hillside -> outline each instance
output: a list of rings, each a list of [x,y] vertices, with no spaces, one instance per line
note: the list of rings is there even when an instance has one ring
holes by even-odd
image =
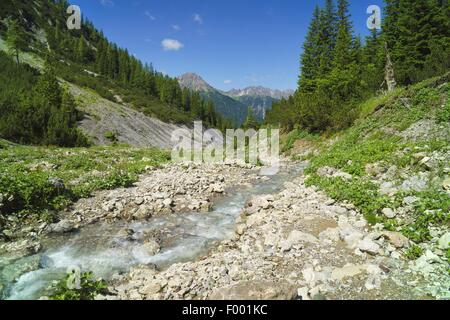
[[[191,91],[182,90],[176,79],[172,79],[154,70],[151,65],[144,64],[126,51],[110,41],[88,21],[84,20],[82,30],[65,30],[67,1],[38,0],[29,5],[8,1],[2,1],[0,13],[0,49],[9,53],[14,49],[16,61],[4,59],[4,63],[12,66],[14,62],[28,64],[43,74],[50,74],[80,90],[72,90],[79,102],[83,96],[92,95],[89,106],[74,106],[79,110],[89,109],[91,113],[103,115],[114,109],[132,108],[118,117],[111,114],[111,119],[115,119],[108,130],[100,120],[91,116],[81,123],[89,123],[89,130],[83,130],[94,143],[103,143],[109,140],[100,136],[105,133],[118,135],[118,140],[133,145],[141,145],[147,140],[145,145],[167,147],[171,141],[161,142],[161,135],[167,135],[168,130],[185,125],[191,125],[194,120],[204,120],[205,126],[221,128],[229,122],[214,110],[214,106],[207,103]],[[12,120],[20,108],[18,107],[2,113],[4,126],[0,126],[2,136],[15,139],[8,126],[14,126]],[[5,109],[9,105],[20,104],[23,99],[9,95],[10,86],[5,85],[1,93],[0,106]],[[23,79],[21,86],[32,88],[38,81],[38,77],[24,74],[14,76]],[[46,143],[42,137],[28,137],[16,141],[21,142]],[[25,96],[36,95],[34,90],[22,90],[16,83],[15,90]],[[7,43],[8,38],[17,40],[13,49]],[[46,118],[39,126],[52,125]],[[85,117],[80,114],[76,117]],[[1,74],[6,77],[11,75]]]
[[[351,203],[372,225],[376,232],[393,232],[398,237],[403,236],[411,240],[411,246],[404,248],[401,253],[412,262],[409,267],[413,273],[425,277],[427,284],[427,293],[434,295],[448,296],[448,263],[450,263],[449,233],[450,223],[450,117],[450,74],[446,76],[425,81],[406,89],[399,89],[393,93],[374,98],[361,105],[360,110],[360,119],[350,128],[329,138],[311,135],[297,130],[285,137],[285,148],[295,158],[308,159],[310,165],[307,170],[307,185],[316,186],[337,201]]]

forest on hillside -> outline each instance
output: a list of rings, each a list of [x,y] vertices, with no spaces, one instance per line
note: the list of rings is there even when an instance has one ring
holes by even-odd
[[[354,31],[347,0],[327,0],[324,8],[316,7],[310,24],[309,31],[303,46],[303,52],[300,59],[301,69],[296,94],[288,100],[284,99],[274,104],[272,110],[267,113],[266,124],[279,126],[287,132],[297,128],[304,129],[316,133],[339,130],[350,126],[360,113],[358,106],[365,100],[387,90],[385,75],[387,66],[393,72],[397,86],[408,86],[428,78],[446,73],[450,68],[450,6],[448,0],[385,0],[385,9],[382,26],[382,30],[373,30],[370,36],[363,40]]]
[[[32,4],[22,1],[5,0],[0,3],[0,36],[7,43],[9,56],[5,54],[0,54],[0,62],[2,66],[0,73],[0,136],[13,141],[23,143],[66,146],[81,146],[89,143],[76,128],[76,123],[83,115],[77,112],[71,95],[58,86],[57,78],[90,88],[106,98],[115,101],[114,95],[118,95],[141,112],[168,122],[189,123],[195,120],[202,120],[208,126],[223,129],[234,125],[216,112],[213,103],[205,101],[198,93],[180,87],[177,80],[154,70],[152,65],[144,64],[124,49],[111,42],[89,21],[83,18],[81,30],[68,30],[66,25],[68,2],[64,0],[39,0]],[[24,65],[20,54],[24,52],[30,52],[44,61],[45,69],[40,76],[38,71]],[[42,102],[45,97],[39,88],[44,80],[51,82],[53,91],[61,92],[61,99],[54,99],[50,105]],[[56,121],[52,118],[61,118],[63,114],[70,114],[62,121]],[[6,79],[15,79],[12,83]],[[69,113],[63,108],[70,108]],[[52,127],[58,123],[59,128]]]

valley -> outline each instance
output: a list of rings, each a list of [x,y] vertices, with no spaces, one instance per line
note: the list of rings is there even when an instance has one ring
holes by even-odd
[[[174,78],[138,58],[131,48],[121,48],[84,16],[82,29],[66,29],[67,2],[56,0],[17,1],[5,0],[0,4],[0,300],[359,300],[450,300],[450,62],[449,3],[385,0],[383,30],[373,29],[363,40],[349,13],[355,8],[345,0],[327,0],[313,10],[309,28],[302,26],[306,34],[300,58],[301,70],[296,90],[273,90],[249,80],[243,89],[217,90],[205,80],[215,77],[188,72]],[[203,29],[211,27],[198,12],[184,25],[170,25],[157,52],[151,39],[144,41],[154,56],[178,66],[181,54],[199,55],[198,42],[180,41],[189,35],[213,41]],[[186,313],[214,315],[217,309],[189,307]],[[231,129],[242,129],[231,140],[217,139],[216,135]],[[98,3],[98,10],[121,10],[119,2]],[[163,18],[145,10],[146,24],[159,24]],[[264,150],[269,148],[274,164],[264,161]],[[200,157],[189,152],[194,147],[204,148]],[[237,159],[219,158],[230,151]],[[192,66],[186,62],[181,68],[170,70],[187,70]],[[236,58],[229,70],[238,70]],[[253,135],[259,130],[270,136]],[[193,124],[201,121],[201,131]],[[213,156],[221,161],[208,162]]]

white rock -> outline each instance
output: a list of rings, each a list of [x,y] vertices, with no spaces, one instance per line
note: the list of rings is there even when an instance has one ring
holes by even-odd
[[[302,300],[306,301],[311,300],[308,293],[309,293],[309,288],[307,287],[303,287],[298,289],[298,295],[301,299]]]
[[[331,275],[331,279],[334,280],[341,281],[349,277],[353,277],[360,274],[364,273],[366,270],[366,266],[362,265],[347,265],[342,268],[338,268],[334,269]]]
[[[310,243],[314,244],[318,242],[318,239],[314,236],[310,234],[306,233],[297,230],[293,230],[290,234],[288,238],[280,244],[282,251],[287,251],[291,250],[293,246],[297,244],[306,243]]]
[[[358,248],[361,252],[365,252],[373,255],[379,254],[378,253],[380,249],[380,246],[369,238],[365,238],[358,243]]]
[[[387,238],[392,245],[397,248],[402,248],[407,247],[409,243],[409,239],[404,236],[400,233],[396,232],[385,231],[381,234],[386,238]]]
[[[315,277],[315,273],[313,269],[313,268],[309,267],[311,268],[307,268],[302,271],[302,274],[305,281],[310,284],[314,284],[316,279]]]
[[[445,250],[449,249],[450,245],[450,232],[448,232],[445,234],[439,239],[438,244],[439,249]]]
[[[154,240],[149,240],[149,241],[142,245],[142,249],[144,250],[147,255],[152,256],[156,254],[160,251],[160,245]]]
[[[163,203],[164,206],[169,207],[173,204],[173,199],[169,198],[168,198],[164,200]]]
[[[361,232],[357,231],[354,230],[353,233],[351,233],[345,236],[343,239],[347,245],[350,249],[354,249],[354,248],[358,247],[358,246],[360,242],[363,238],[363,234]],[[341,232],[341,236],[342,238],[342,234]]]
[[[388,208],[384,208],[382,211],[382,212],[387,218],[391,219],[395,218],[396,214],[392,209]]]

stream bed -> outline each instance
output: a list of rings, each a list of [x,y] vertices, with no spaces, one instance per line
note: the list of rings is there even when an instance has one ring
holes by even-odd
[[[213,211],[206,213],[183,213],[154,218],[141,222],[129,222],[121,221],[113,223],[101,222],[87,226],[74,233],[46,238],[42,241],[43,247],[41,253],[10,262],[6,256],[0,257],[0,291],[3,286],[2,299],[20,300],[29,299],[37,299],[46,294],[53,281],[61,279],[70,268],[77,267],[84,271],[93,271],[96,277],[107,279],[116,273],[127,272],[133,265],[152,264],[163,269],[175,263],[192,261],[208,253],[216,242],[233,238],[236,220],[242,211],[247,200],[254,195],[273,194],[281,190],[284,183],[302,172],[304,165],[295,165],[281,170],[278,174],[271,176],[265,181],[258,181],[252,187],[238,188],[231,190],[214,204]],[[157,254],[150,254],[141,240],[148,234],[157,234],[161,247]],[[129,236],[123,233],[131,230]]]

